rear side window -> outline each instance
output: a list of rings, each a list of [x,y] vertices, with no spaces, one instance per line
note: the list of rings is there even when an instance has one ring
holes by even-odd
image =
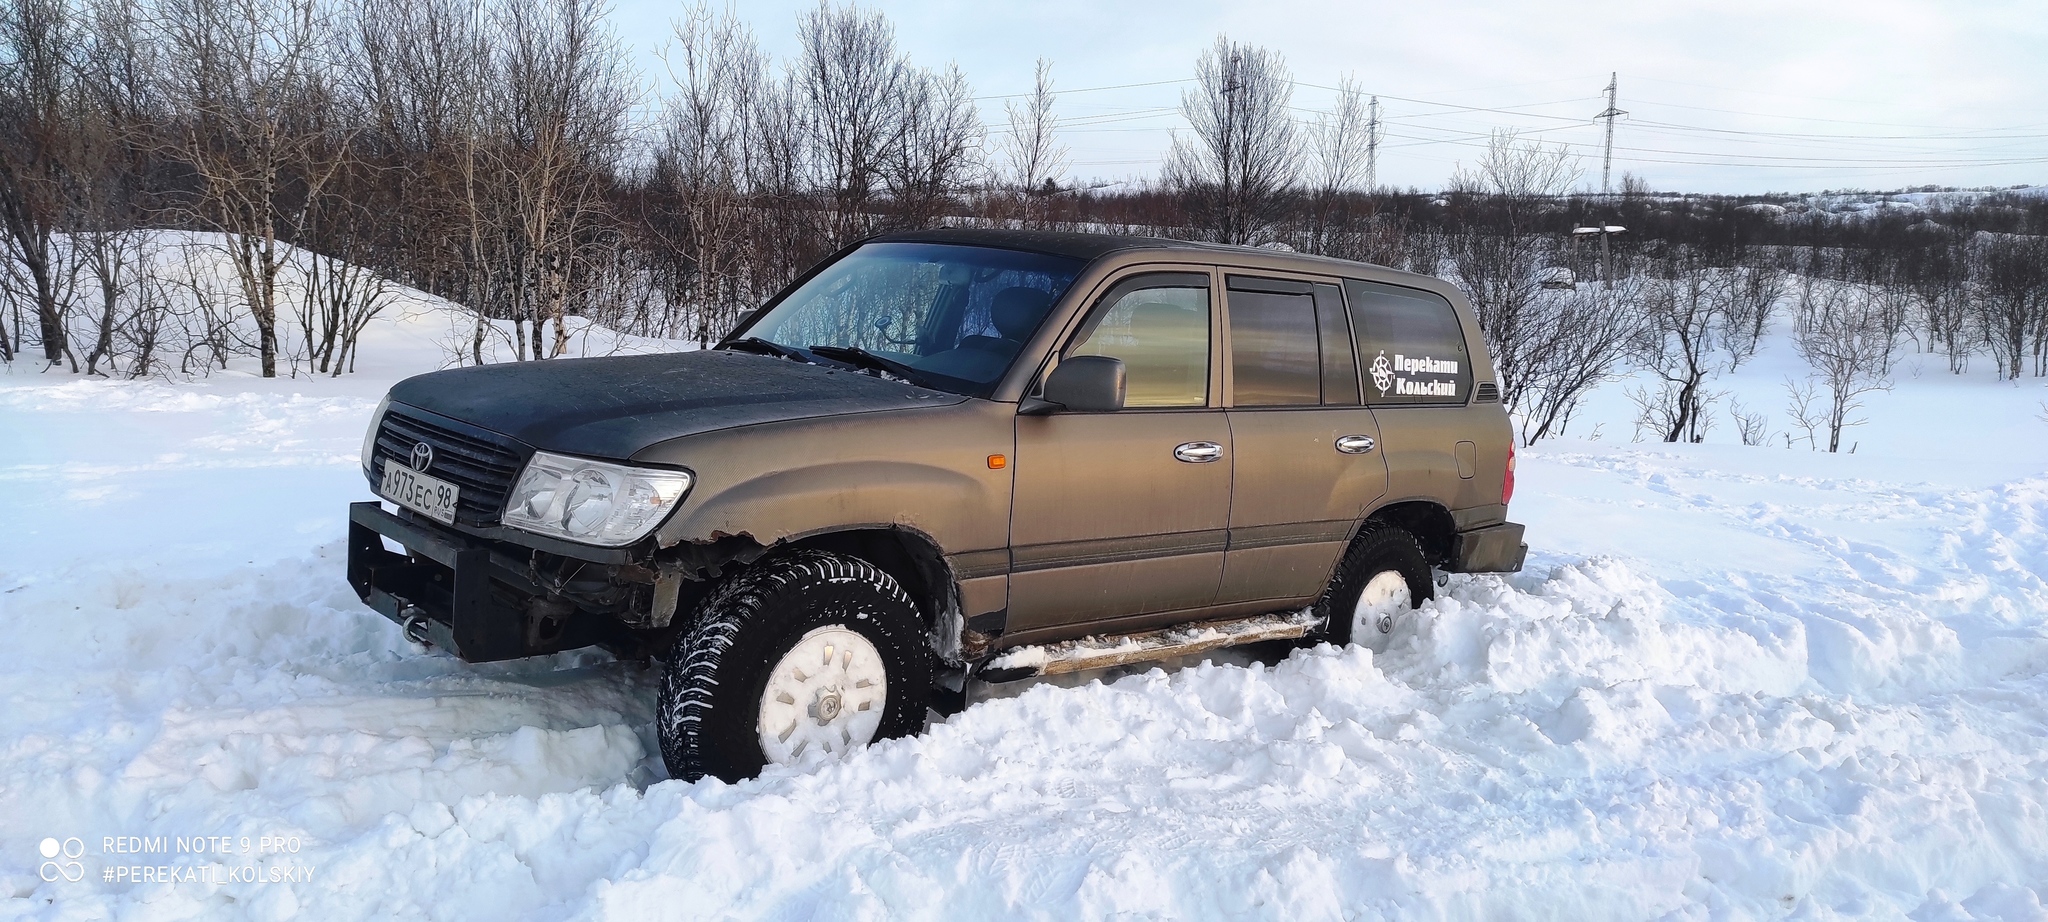
[[[1231,276],[1229,280],[1229,316],[1235,406],[1317,405],[1322,402],[1316,308],[1311,286],[1307,283]]]
[[[1473,375],[1460,322],[1448,301],[1435,293],[1372,282],[1346,279],[1344,285],[1358,347],[1357,360],[1364,372],[1363,391],[1368,405],[1463,404],[1469,395]]]

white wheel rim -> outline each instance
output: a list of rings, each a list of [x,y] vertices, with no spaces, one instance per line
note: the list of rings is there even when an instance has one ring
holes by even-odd
[[[1389,633],[1398,614],[1413,608],[1411,592],[1405,577],[1397,571],[1389,570],[1375,574],[1360,592],[1352,617],[1351,638],[1354,643],[1374,645]]]
[[[887,701],[886,668],[876,647],[863,635],[837,624],[808,631],[773,667],[763,692],[757,725],[760,743],[768,763],[788,764],[813,756],[836,756],[874,741]]]

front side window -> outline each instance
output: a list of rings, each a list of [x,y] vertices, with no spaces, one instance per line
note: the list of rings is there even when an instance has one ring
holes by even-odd
[[[1346,280],[1344,284],[1358,346],[1358,362],[1364,374],[1362,389],[1369,405],[1460,404],[1466,401],[1473,377],[1462,329],[1454,309],[1443,297],[1426,291],[1357,280]]]
[[[743,335],[837,361],[849,357],[847,350],[859,350],[893,364],[895,370],[919,385],[975,396],[988,395],[1083,267],[1079,259],[987,247],[924,243],[880,242],[867,244],[835,262],[776,303]]]
[[[1121,282],[1100,300],[1078,344],[1069,350],[1068,355],[1097,355],[1118,358],[1126,365],[1126,408],[1207,406],[1210,346],[1209,284],[1207,275],[1192,273],[1162,273],[1141,276]]]

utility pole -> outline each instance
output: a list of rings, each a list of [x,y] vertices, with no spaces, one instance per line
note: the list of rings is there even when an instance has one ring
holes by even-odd
[[[1602,187],[1602,203],[1607,213],[1602,215],[1602,232],[1600,236],[1602,252],[1602,278],[1605,289],[1612,291],[1612,277],[1608,227],[1612,217],[1610,178],[1615,117],[1627,114],[1616,107],[1618,72],[1610,72],[1610,82],[1606,88],[1607,108],[1595,117],[1605,120],[1605,138],[1603,148]]]
[[[1379,141],[1381,125],[1380,120],[1380,106],[1377,96],[1373,95],[1369,101],[1369,116],[1367,126],[1367,152],[1365,178],[1365,189],[1369,195],[1377,190],[1376,174],[1377,148]]]

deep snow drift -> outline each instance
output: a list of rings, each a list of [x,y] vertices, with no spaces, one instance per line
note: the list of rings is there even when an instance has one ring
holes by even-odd
[[[9,660],[0,689],[0,917],[11,918],[1014,918],[1709,917],[2048,919],[2048,422],[2036,417],[2048,388],[1946,375],[1940,359],[1910,357],[1895,392],[1874,398],[1854,456],[1729,445],[1632,445],[1618,385],[1588,409],[1605,442],[1555,441],[1524,451],[1514,517],[1530,526],[1530,566],[1513,577],[1458,577],[1384,656],[1322,646],[1267,666],[1206,665],[1075,688],[1037,687],[833,765],[732,785],[666,781],[651,729],[655,672],[594,653],[475,668],[410,646],[341,580],[345,502],[369,496],[356,461],[362,426],[380,391],[402,374],[435,367],[446,320],[423,306],[378,324],[356,377],[272,382],[232,374],[187,384],[97,382],[21,371],[1,375],[0,618]],[[1790,350],[1778,342],[1728,382],[1751,405],[1774,406]],[[82,851],[46,883],[41,842],[75,837]],[[106,853],[115,848],[224,836],[209,852]]]

